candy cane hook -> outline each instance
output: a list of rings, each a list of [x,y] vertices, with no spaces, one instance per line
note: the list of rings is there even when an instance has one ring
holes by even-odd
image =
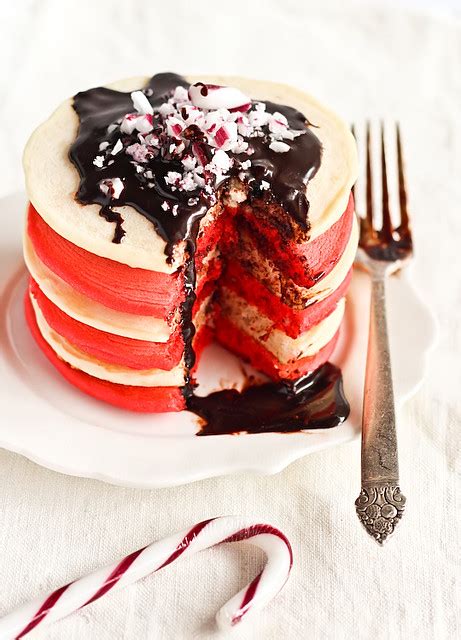
[[[220,629],[227,629],[240,622],[249,611],[260,610],[276,596],[288,579],[293,559],[291,545],[283,533],[271,525],[231,516],[206,520],[189,529],[153,543],[127,556],[120,561],[105,567],[58,589],[46,596],[38,598],[20,607],[0,620],[0,640],[19,640],[36,627],[52,623],[93,602],[109,592],[121,588],[165,567],[180,558],[222,543],[248,541],[265,551],[267,560],[262,572],[246,587],[224,605],[215,616]]]

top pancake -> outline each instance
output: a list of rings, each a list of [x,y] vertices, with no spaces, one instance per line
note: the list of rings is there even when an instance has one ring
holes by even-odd
[[[175,252],[172,263],[167,262],[165,252],[166,243],[155,230],[153,224],[130,206],[111,207],[122,214],[126,234],[120,244],[113,244],[113,225],[99,215],[100,205],[82,205],[75,198],[79,183],[79,174],[67,155],[77,135],[79,121],[70,99],[62,103],[49,119],[37,128],[29,140],[24,153],[24,167],[29,198],[42,217],[56,232],[75,244],[93,253],[132,266],[167,273],[173,272],[184,262],[181,247]],[[346,124],[307,94],[285,85],[236,77],[220,76],[187,77],[191,83],[199,81],[237,87],[254,99],[267,100],[292,106],[300,111],[318,127],[315,132],[323,147],[322,163],[317,173],[306,186],[309,203],[310,238],[314,239],[332,226],[346,209],[350,191],[357,174],[357,160],[354,140]],[[142,88],[149,79],[143,76],[119,81],[108,86],[113,89],[128,92]]]

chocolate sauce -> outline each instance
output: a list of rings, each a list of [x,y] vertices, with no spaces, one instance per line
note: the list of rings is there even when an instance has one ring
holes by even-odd
[[[218,435],[238,433],[292,432],[307,429],[321,429],[334,427],[342,423],[349,415],[349,405],[344,395],[340,369],[330,363],[326,363],[315,372],[298,380],[294,383],[270,383],[248,387],[241,392],[234,389],[229,389],[216,392],[204,397],[193,395],[188,402],[188,408],[203,419],[204,423],[198,435]]]
[[[113,238],[112,242],[116,244],[120,243],[125,234],[123,227],[123,219],[120,213],[112,210],[108,205],[103,205],[100,210],[100,215],[109,222],[115,223],[115,229]]]
[[[165,177],[169,171],[183,171],[180,160],[159,156],[150,160],[149,167],[153,175],[153,179],[147,179],[143,174],[137,173],[131,157],[122,151],[111,158],[113,163],[98,169],[92,162],[100,154],[99,146],[102,141],[115,142],[120,135],[118,128],[108,135],[107,128],[126,114],[133,111],[131,94],[100,87],[76,94],[73,105],[79,117],[80,124],[77,137],[70,150],[70,158],[80,173],[80,185],[76,195],[78,200],[84,204],[96,203],[105,206],[131,206],[153,223],[157,231],[169,245],[169,252],[175,243],[187,237],[191,220],[204,215],[209,207],[208,197],[197,192],[176,191],[172,192],[165,183]],[[155,75],[144,89],[153,108],[159,107],[168,97],[168,93],[178,86],[189,87],[188,83],[180,76],[170,73]],[[123,180],[124,188],[117,201],[112,201],[110,196],[102,193],[99,186],[100,180],[118,178]],[[188,205],[188,199],[195,196],[200,198],[195,206]],[[171,206],[167,212],[161,206],[166,200]],[[177,215],[173,216],[171,208],[178,205]]]
[[[78,93],[74,98],[73,106],[79,117],[80,124],[77,137],[70,150],[70,158],[80,173],[80,183],[76,198],[84,204],[94,203],[109,206],[130,205],[153,223],[156,229],[166,242],[172,245],[189,235],[191,219],[204,216],[213,197],[199,189],[195,191],[172,191],[165,182],[165,177],[169,171],[182,172],[183,167],[179,159],[172,157],[168,154],[150,159],[148,165],[154,177],[150,179],[137,172],[130,156],[123,151],[111,157],[111,164],[98,168],[92,163],[100,153],[99,146],[101,142],[115,143],[120,135],[119,127],[108,133],[107,128],[133,109],[131,94],[100,87]],[[262,186],[263,180],[270,183],[270,196],[283,207],[297,225],[304,230],[309,229],[308,212],[309,206],[306,196],[306,184],[315,174],[320,166],[322,150],[320,142],[310,128],[307,118],[293,107],[267,102],[266,110],[272,113],[277,111],[286,117],[291,129],[306,131],[290,142],[290,152],[278,153],[270,149],[265,138],[250,138],[252,150],[250,169],[242,171],[236,166],[233,174],[238,174],[249,187],[250,197],[268,197]],[[178,86],[186,87],[190,86],[183,77],[172,73],[156,74],[143,89],[154,110],[167,100],[172,91]],[[102,179],[121,178],[125,187],[116,202],[101,192],[99,184]],[[161,207],[165,201],[170,204],[170,210],[166,211]],[[228,156],[245,159],[244,154],[234,155],[229,151]],[[194,125],[190,125],[190,136],[194,138]],[[189,204],[190,198],[198,198],[197,204]],[[199,137],[204,134],[196,127],[195,135]],[[171,208],[177,205],[176,215],[172,215]]]
[[[186,371],[185,384],[183,390],[183,394],[187,401],[192,397],[194,386],[190,373],[196,361],[195,352],[193,348],[193,340],[196,330],[193,320],[193,306],[196,299],[195,289],[196,279],[196,273],[194,256],[196,247],[194,234],[194,239],[188,239],[187,244],[187,249],[188,255],[184,270],[184,277],[185,299],[181,306],[181,327],[184,344],[184,363]]]
[[[133,109],[131,94],[100,87],[77,93],[73,105],[80,122],[77,137],[68,154],[80,174],[80,184],[76,197],[82,204],[101,204],[100,215],[115,225],[113,243],[120,243],[125,233],[122,214],[113,211],[113,207],[131,206],[151,222],[159,234],[166,242],[166,253],[169,260],[178,241],[186,241],[186,259],[183,269],[185,297],[181,310],[181,325],[185,348],[186,383],[183,390],[188,409],[198,414],[206,422],[198,435],[215,435],[244,431],[254,433],[277,431],[285,432],[333,427],[345,420],[349,412],[349,406],[343,394],[340,370],[328,363],[314,373],[292,384],[272,383],[250,387],[242,391],[223,390],[204,397],[194,396],[190,372],[196,359],[192,344],[195,328],[192,319],[192,310],[195,299],[195,252],[200,220],[216,201],[216,193],[224,184],[215,183],[213,193],[198,187],[194,191],[174,190],[164,181],[168,173],[183,170],[180,159],[168,152],[149,158],[147,166],[151,173],[137,172],[131,157],[123,151],[110,156],[109,160],[99,167],[94,162],[102,142],[112,148],[120,136],[124,147],[136,141],[135,135],[122,133],[116,124]],[[248,187],[248,199],[267,199],[279,203],[295,225],[306,231],[309,227],[306,185],[320,167],[322,147],[303,114],[289,106],[266,102],[266,110],[271,113],[278,112],[286,117],[290,129],[305,132],[291,141],[289,153],[278,153],[270,149],[264,136],[249,139],[252,150],[250,168],[242,170],[239,161],[228,173],[230,177],[237,175]],[[143,90],[154,110],[153,123],[155,132],[156,110],[166,101],[177,86],[188,87],[187,80],[171,72],[153,76]],[[209,159],[210,152],[198,127],[191,125],[186,130],[186,136]],[[117,179],[124,183],[118,198],[114,199],[111,191],[105,195],[100,188],[101,181]],[[249,156],[228,152],[229,156],[243,161]],[[270,191],[264,188],[264,182],[270,183]],[[206,95],[207,87],[202,84],[202,94]]]
[[[286,153],[279,153],[269,149],[263,139],[251,139],[251,145],[254,151],[251,157],[251,167],[243,172],[239,172],[239,176],[250,188],[250,197],[264,197],[265,193],[261,189],[261,183],[265,181],[270,183],[271,196],[291,217],[298,227],[305,231],[309,230],[309,203],[306,196],[306,188],[308,181],[314,177],[318,170],[321,162],[322,148],[319,140],[308,126],[312,126],[303,114],[293,108],[288,106],[266,101],[266,110],[271,113],[278,112],[287,118],[290,128],[297,130],[303,130],[307,132],[290,142],[290,151]]]

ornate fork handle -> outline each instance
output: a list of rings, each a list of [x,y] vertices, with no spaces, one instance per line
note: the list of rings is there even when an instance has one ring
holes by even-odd
[[[369,533],[381,544],[393,533],[395,527],[403,513],[406,499],[400,491],[399,484],[398,459],[393,386],[386,314],[385,283],[390,264],[382,262],[368,263],[372,279],[372,288],[367,362],[366,367],[362,430],[361,492],[356,504],[357,514]]]

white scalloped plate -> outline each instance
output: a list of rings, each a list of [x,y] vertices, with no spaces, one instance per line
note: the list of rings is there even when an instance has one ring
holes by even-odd
[[[336,429],[286,434],[229,435],[197,438],[197,418],[188,412],[152,415],[138,415],[111,407],[84,395],[67,383],[44,357],[30,336],[24,320],[22,305],[27,278],[21,255],[21,242],[25,196],[19,194],[0,200],[1,233],[0,238],[0,404],[2,411],[0,426],[0,446],[19,453],[44,466],[63,473],[94,478],[129,487],[148,488],[173,486],[209,477],[239,472],[276,473],[295,460],[314,451],[342,443],[357,437],[360,431],[363,380],[367,338],[369,287],[368,278],[363,273],[355,273],[349,295],[344,327],[332,361],[342,367],[346,393],[351,405],[351,415],[344,424]],[[405,273],[391,280],[388,293],[389,323],[396,400],[400,403],[414,393],[423,379],[427,354],[435,340],[435,324],[431,314],[418,296]],[[205,352],[199,371],[200,388],[206,391],[243,382],[242,366],[238,359],[215,344]]]

